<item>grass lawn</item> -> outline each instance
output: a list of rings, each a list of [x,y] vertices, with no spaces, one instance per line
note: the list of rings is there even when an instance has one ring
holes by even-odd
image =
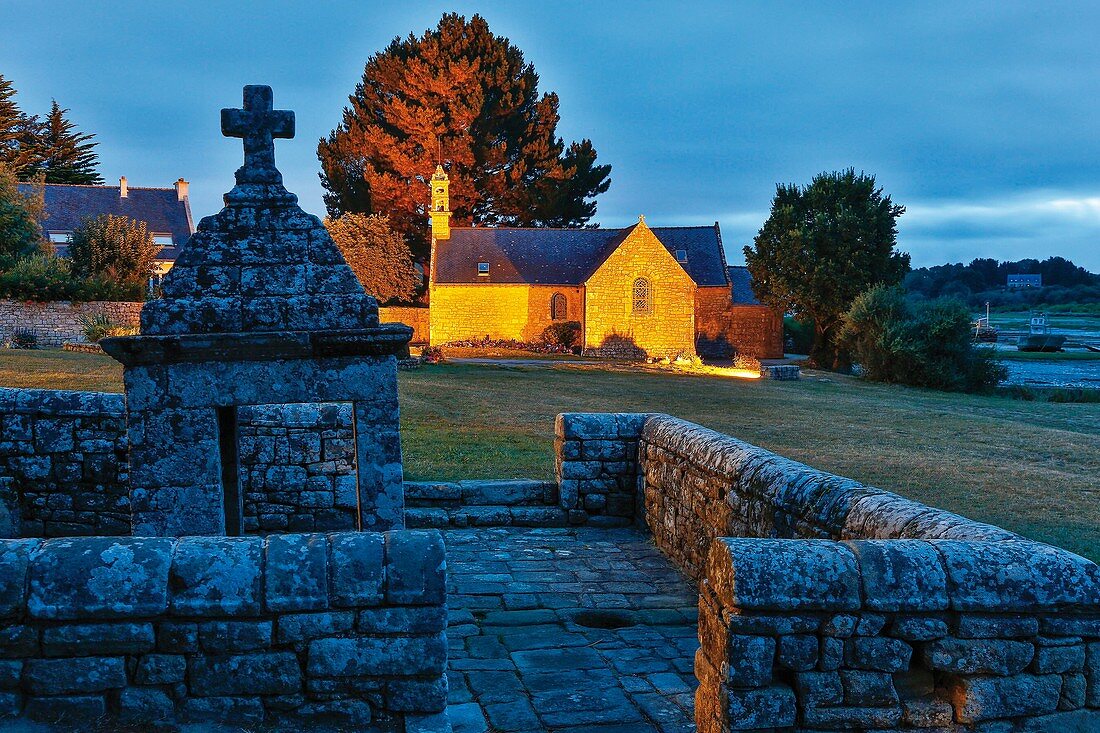
[[[1100,559],[1100,404],[1060,404],[951,394],[870,383],[812,371],[800,382],[743,381],[728,378],[613,371],[559,364],[556,368],[443,364],[399,373],[406,471],[410,479],[478,477],[551,477],[554,414],[564,411],[658,411],[678,415],[813,465]],[[120,368],[105,357],[52,351],[24,352],[0,352],[0,385],[121,391]]]
[[[1100,352],[1078,351],[1054,352],[1027,352],[1006,348],[997,350],[997,356],[1002,359],[1016,361],[1100,361]]]

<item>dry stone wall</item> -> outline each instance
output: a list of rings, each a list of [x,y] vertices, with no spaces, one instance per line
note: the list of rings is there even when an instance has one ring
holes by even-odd
[[[89,538],[0,541],[0,715],[72,726],[95,722],[115,727],[232,723],[238,726],[299,722],[310,729],[441,732],[450,729],[445,720],[447,658],[444,547],[436,532],[393,531],[389,532],[282,535],[260,538]]]
[[[128,464],[123,401],[122,395],[88,392],[0,389],[0,537],[43,537],[130,534]]]
[[[104,313],[114,324],[130,328],[138,328],[143,302],[131,302],[96,301],[83,303],[65,301],[39,302],[0,300],[0,344],[9,342],[14,332],[25,330],[34,333],[40,346],[59,346],[66,342],[85,342],[81,321],[82,317]]]
[[[555,424],[555,472],[558,485],[560,506],[569,513],[569,523],[599,526],[622,526],[634,523],[638,498],[638,451],[642,428],[648,415],[623,413],[564,413],[557,416]]]
[[[386,307],[379,307],[378,314],[381,323],[401,323],[413,329],[413,333],[410,343],[416,345],[423,345],[428,343],[430,332],[430,313],[428,307],[401,306],[390,306]]]
[[[612,475],[618,485],[636,485],[640,493],[634,509],[660,549],[701,585],[696,724],[701,733],[743,730],[866,731],[924,731],[928,733],[1046,733],[1100,730],[1100,567],[1067,551],[803,465],[706,428],[664,415],[566,414],[558,416],[558,461],[563,497]],[[636,451],[635,464],[584,457],[621,455]],[[582,476],[575,485],[566,476]]]

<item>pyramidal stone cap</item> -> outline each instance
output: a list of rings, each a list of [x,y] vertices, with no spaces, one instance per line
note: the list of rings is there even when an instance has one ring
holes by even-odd
[[[337,353],[371,353],[362,343],[368,334],[375,349],[392,353],[394,344],[405,345],[412,331],[397,324],[379,325],[377,301],[365,292],[320,220],[299,208],[296,196],[285,189],[274,158],[274,139],[294,136],[294,112],[274,109],[270,86],[245,86],[243,108],[221,110],[222,134],[243,139],[245,163],[236,172],[236,185],[225,197],[225,207],[217,214],[202,220],[162,283],[163,297],[146,303],[141,314],[141,336],[105,339],[104,350],[124,363],[149,362],[151,351],[171,361],[174,353],[198,347],[183,341],[141,342],[149,337],[235,334],[245,338],[235,343],[219,337],[209,341],[206,350],[215,356],[249,348],[272,357],[316,355],[328,349]],[[284,335],[248,339],[255,334]],[[306,333],[326,336],[303,337]],[[348,332],[359,332],[359,339]]]

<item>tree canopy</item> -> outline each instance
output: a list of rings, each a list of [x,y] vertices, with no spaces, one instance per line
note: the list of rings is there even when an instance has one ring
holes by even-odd
[[[40,252],[43,240],[40,224],[44,208],[42,191],[39,186],[31,195],[27,195],[19,190],[17,177],[8,165],[0,160],[0,270],[5,269],[20,258]]]
[[[325,226],[366,291],[383,304],[391,302],[409,303],[415,299],[423,278],[414,266],[410,249],[402,238],[392,227],[387,217],[380,215],[366,215],[350,213],[334,219],[326,219]]]
[[[348,213],[385,213],[422,257],[427,239],[428,179],[441,159],[450,177],[450,206],[455,224],[579,227],[585,225],[596,212],[595,197],[609,188],[610,165],[596,165],[596,151],[588,139],[566,145],[557,135],[558,99],[554,93],[538,94],[538,75],[519,49],[505,37],[493,35],[483,17],[448,14],[420,37],[395,38],[386,49],[370,57],[341,122],[318,146],[326,204],[332,218]]]
[[[54,100],[45,119],[24,113],[14,100],[15,90],[11,82],[0,75],[0,163],[6,164],[22,182],[43,174],[45,183],[102,184],[103,180],[97,171],[99,160],[94,148],[97,144],[92,134],[81,133],[67,116],[69,110],[63,108]]]
[[[814,323],[815,341],[812,358],[820,366],[836,368],[844,361],[837,347],[837,337],[847,311],[859,294],[878,284],[892,285],[898,283],[909,269],[909,254],[895,251],[898,219],[904,212],[904,207],[893,203],[876,184],[874,176],[849,170],[817,174],[808,186],[778,185],[769,216],[751,246],[743,249],[757,295],[763,302]]]

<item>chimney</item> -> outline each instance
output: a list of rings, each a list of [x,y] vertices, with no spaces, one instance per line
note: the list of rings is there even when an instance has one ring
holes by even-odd
[[[189,183],[181,177],[175,182],[174,186],[176,190],[178,201],[183,201],[189,198]]]
[[[125,176],[120,178],[120,198],[128,198],[128,189],[127,180]]]

